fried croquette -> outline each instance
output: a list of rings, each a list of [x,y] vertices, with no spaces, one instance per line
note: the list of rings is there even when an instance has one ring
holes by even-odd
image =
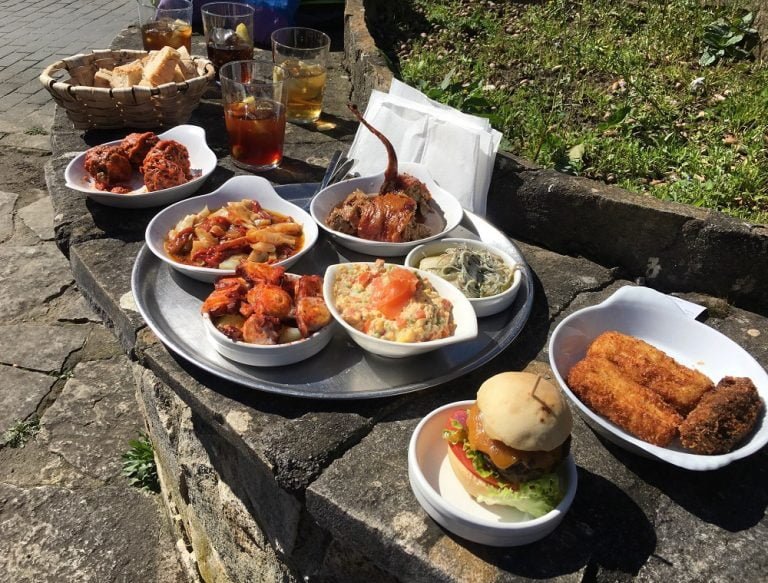
[[[681,365],[662,351],[642,340],[614,331],[608,331],[597,337],[589,347],[587,355],[605,358],[617,366],[625,376],[639,384],[652,390],[684,416],[693,410],[704,394],[714,388],[712,381],[700,372]]]
[[[596,356],[588,356],[576,364],[569,372],[567,380],[569,386],[582,402],[595,412],[605,417],[626,431],[643,440],[662,447],[667,446],[676,436],[678,427],[684,419],[655,392],[641,385],[628,377],[613,363],[607,359]]]
[[[744,377],[724,377],[714,390],[704,395],[699,403],[679,427],[682,446],[696,453],[711,455],[730,452],[746,438],[754,428],[763,410],[764,405],[752,381]]]

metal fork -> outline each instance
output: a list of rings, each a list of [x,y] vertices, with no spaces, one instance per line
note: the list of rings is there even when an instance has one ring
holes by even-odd
[[[346,158],[339,149],[332,156],[327,169],[318,189],[318,192],[330,185],[340,181],[346,177],[349,170],[356,160],[347,158]]]

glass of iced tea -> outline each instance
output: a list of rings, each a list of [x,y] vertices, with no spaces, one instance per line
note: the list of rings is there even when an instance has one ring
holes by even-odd
[[[216,2],[203,5],[201,11],[208,57],[212,62],[217,73],[224,64],[235,61],[252,59],[253,53],[254,7],[247,4],[227,2]]]
[[[144,50],[161,50],[165,45],[177,49],[185,47],[188,53],[191,53],[191,46],[193,5],[191,0],[164,0],[156,6],[149,0],[141,0],[138,5],[140,25]]]
[[[237,166],[252,171],[264,171],[278,167],[282,160],[286,119],[285,91],[282,82],[273,78],[273,63],[248,60],[226,63],[219,69],[225,120],[230,146],[231,157]]]
[[[313,124],[320,117],[327,74],[327,67],[330,45],[330,37],[321,31],[302,27],[290,27],[276,30],[271,34],[275,79],[283,81],[287,97],[287,120],[299,124]]]

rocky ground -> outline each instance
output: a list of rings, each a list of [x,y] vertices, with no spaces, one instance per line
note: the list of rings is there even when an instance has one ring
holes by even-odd
[[[4,44],[0,51],[0,436],[0,568],[4,581],[185,581],[158,496],[132,487],[121,473],[122,457],[144,426],[136,400],[131,361],[76,288],[68,261],[54,243],[53,209],[46,190],[43,167],[50,154],[48,129],[52,120],[53,102],[36,80],[44,65],[84,49],[106,47],[117,32],[134,17],[133,3],[104,0],[59,3],[0,1]]]

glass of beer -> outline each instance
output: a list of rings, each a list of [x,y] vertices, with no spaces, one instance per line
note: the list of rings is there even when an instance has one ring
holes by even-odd
[[[247,4],[227,2],[216,2],[203,5],[201,11],[208,57],[212,62],[217,73],[224,64],[235,61],[252,59],[253,53],[254,7]]]
[[[271,34],[275,79],[283,81],[287,97],[287,119],[293,123],[304,124],[313,123],[320,118],[327,73],[327,67],[330,45],[330,37],[321,31],[302,27],[290,27],[276,30]]]
[[[251,171],[264,171],[278,167],[282,160],[286,120],[285,92],[282,82],[273,78],[273,63],[248,60],[246,61],[235,61],[221,65],[220,76],[225,120],[230,146],[230,153],[235,165]]]
[[[138,5],[140,25],[144,50],[161,50],[165,45],[177,49],[184,47],[191,55],[191,46],[193,5],[191,0],[164,0],[156,6],[152,4],[150,0],[141,0]]]

